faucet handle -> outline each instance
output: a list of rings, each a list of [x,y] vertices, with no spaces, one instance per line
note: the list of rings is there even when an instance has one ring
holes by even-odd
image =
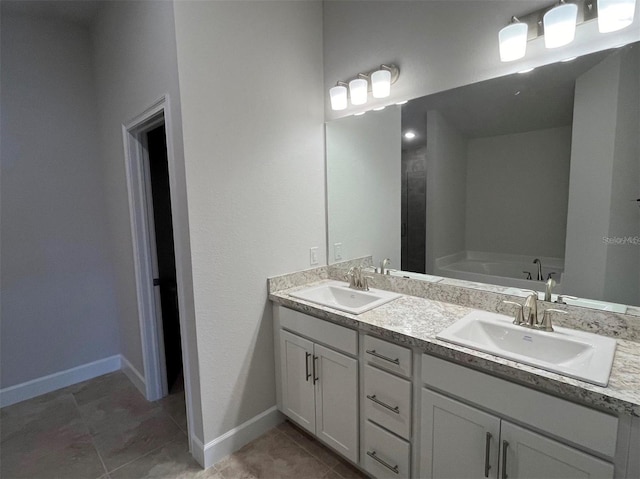
[[[554,309],[550,308],[545,310],[543,316],[542,322],[536,327],[544,331],[550,332],[554,331],[552,324],[551,317],[551,313],[566,314],[568,313],[562,310]]]
[[[559,294],[555,302],[558,304],[566,304],[568,303],[564,302],[564,298],[568,299],[572,299],[574,300],[578,299],[578,297],[567,295],[563,295]]]
[[[517,311],[516,312],[513,324],[518,325],[519,325],[525,322],[524,320],[523,305],[519,303],[512,301],[507,300],[503,300],[502,303],[507,304],[514,305],[518,307]]]

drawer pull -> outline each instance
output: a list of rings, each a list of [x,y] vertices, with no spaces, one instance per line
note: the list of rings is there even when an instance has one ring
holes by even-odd
[[[386,356],[380,354],[375,351],[377,350],[366,350],[366,353],[376,357],[392,363],[398,365],[400,364],[399,358],[393,359]]]
[[[310,376],[311,378],[311,374],[309,371],[309,359],[311,355],[309,352],[305,352],[305,368],[306,380],[308,383]]]
[[[375,451],[367,451],[367,455],[369,456],[396,474],[400,474],[399,473],[398,465],[392,466],[385,461],[378,457]]]
[[[490,460],[490,453],[491,441],[492,437],[491,433],[487,432],[486,434],[485,457],[484,477],[487,478],[489,477],[489,470],[491,469]]]
[[[508,479],[508,476],[506,471],[507,463],[507,449],[509,445],[509,443],[505,440],[503,440],[502,462],[502,479]]]
[[[397,406],[391,406],[379,400],[376,396],[377,395],[367,395],[366,398],[381,406],[397,414],[400,414],[399,407]]]

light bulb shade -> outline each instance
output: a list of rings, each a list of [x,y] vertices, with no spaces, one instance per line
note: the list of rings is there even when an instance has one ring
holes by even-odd
[[[598,12],[598,28],[600,33],[607,33],[619,30],[628,26],[633,22],[635,10],[635,0],[598,0],[597,4]]]
[[[384,98],[390,96],[391,76],[390,71],[386,70],[378,70],[371,74],[372,92],[373,98]]]
[[[572,42],[575,36],[578,7],[574,4],[562,4],[548,11],[543,18],[545,44],[546,48],[557,48],[568,44]]]
[[[499,40],[500,58],[502,62],[507,62],[516,60],[520,58],[524,57],[526,51],[528,27],[526,23],[512,23],[499,31]]]
[[[367,100],[368,88],[368,82],[364,79],[359,78],[349,81],[349,89],[351,100],[351,105],[360,105],[365,104]]]
[[[332,87],[329,92],[332,110],[343,110],[347,108],[347,87],[339,85],[338,86]]]

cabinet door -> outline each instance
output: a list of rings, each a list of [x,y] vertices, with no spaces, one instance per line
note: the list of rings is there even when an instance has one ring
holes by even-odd
[[[321,439],[353,462],[358,462],[358,364],[356,360],[315,343],[314,348],[315,373],[317,378],[316,385],[316,435]]]
[[[498,457],[500,426],[501,419],[423,388],[422,401],[421,464],[420,477],[436,479],[453,478],[457,479],[486,477],[496,479],[498,475]]]
[[[283,412],[290,418],[313,434],[315,434],[315,407],[314,388],[312,372],[313,350],[313,343],[310,341],[285,331],[281,331],[280,340],[280,352]]]
[[[588,479],[608,479],[613,478],[614,469],[613,465],[570,447],[505,421],[502,421],[501,452],[502,462],[501,467],[505,469],[501,474],[501,478],[526,479]]]

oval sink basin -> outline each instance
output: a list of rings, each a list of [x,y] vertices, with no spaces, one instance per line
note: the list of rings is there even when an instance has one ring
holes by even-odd
[[[601,386],[606,387],[608,382],[615,352],[616,343],[614,339],[582,331],[554,326],[555,332],[546,332],[512,324],[513,318],[504,315],[482,311],[473,311],[438,334],[435,338],[533,366]]]
[[[395,299],[401,296],[400,294],[382,290],[372,289],[365,291],[350,289],[346,283],[335,281],[288,293],[293,297],[353,314],[360,314],[370,310]]]

